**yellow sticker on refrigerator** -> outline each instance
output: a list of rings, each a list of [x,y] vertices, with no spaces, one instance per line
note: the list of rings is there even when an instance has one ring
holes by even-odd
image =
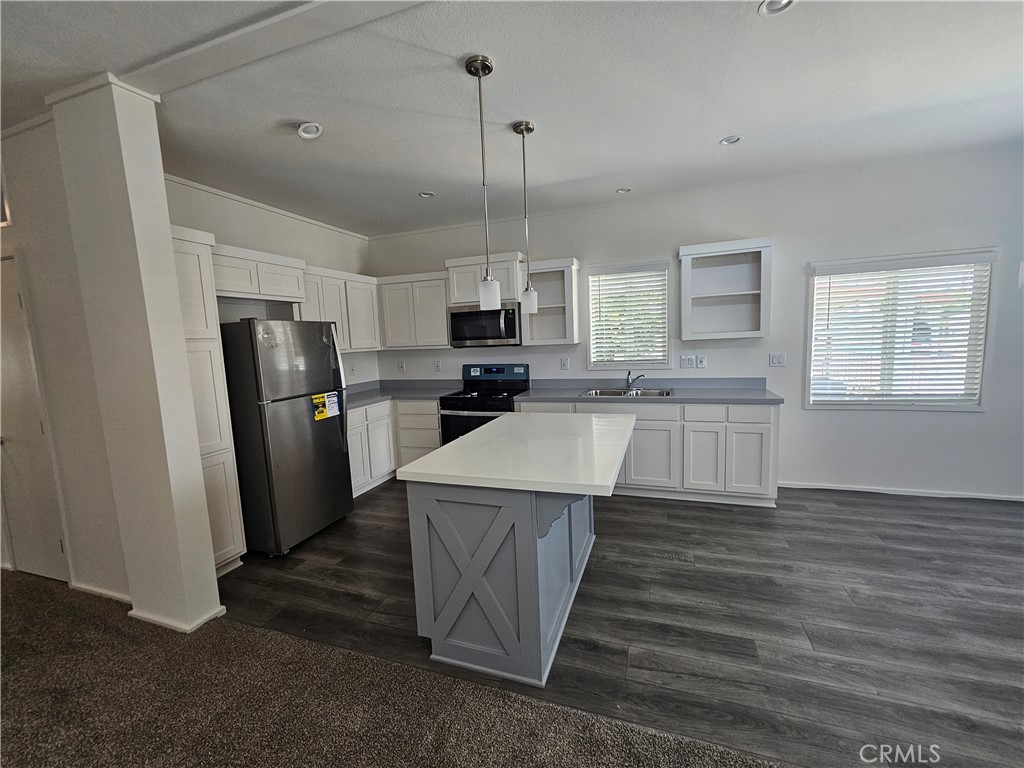
[[[312,395],[311,398],[313,404],[314,418],[317,421],[340,415],[340,410],[337,391],[322,394]]]

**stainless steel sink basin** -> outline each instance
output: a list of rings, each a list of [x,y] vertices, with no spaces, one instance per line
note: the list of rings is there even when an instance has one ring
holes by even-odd
[[[582,392],[580,397],[662,397],[671,395],[671,390],[649,389],[596,389]]]

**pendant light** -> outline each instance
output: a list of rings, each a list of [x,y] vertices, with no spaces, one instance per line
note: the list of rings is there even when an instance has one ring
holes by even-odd
[[[521,314],[533,314],[538,312],[538,295],[532,284],[530,268],[527,180],[526,163],[526,136],[534,132],[535,126],[531,121],[517,121],[512,126],[512,130],[522,137],[523,179],[524,214],[525,244],[527,283],[520,296]]]
[[[482,87],[482,79],[493,71],[493,61],[485,55],[477,54],[468,58],[465,63],[466,72],[476,78],[478,83],[478,95],[481,149],[482,183],[483,188],[486,266],[484,276],[479,286],[480,310],[499,310],[501,305],[500,286],[491,273],[490,263],[489,226],[486,169],[486,158]]]

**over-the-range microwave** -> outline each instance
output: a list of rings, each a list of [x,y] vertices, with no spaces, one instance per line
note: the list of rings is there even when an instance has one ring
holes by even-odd
[[[450,342],[452,347],[464,347],[514,345],[521,345],[520,307],[518,302],[503,302],[498,310],[482,310],[478,307],[449,307]]]

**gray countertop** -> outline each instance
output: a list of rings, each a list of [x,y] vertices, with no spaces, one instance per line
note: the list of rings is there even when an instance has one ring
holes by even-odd
[[[581,397],[580,393],[587,390],[583,388],[547,388],[533,389],[515,397],[517,403],[532,402],[615,402],[633,404],[735,404],[776,405],[785,402],[782,397],[764,388],[752,388],[668,387],[651,387],[650,388],[671,389],[672,395],[663,397]]]
[[[457,391],[462,388],[461,382],[454,383],[441,381],[431,386],[394,386],[386,382],[372,382],[370,387],[365,384],[351,386],[347,392],[347,409],[358,408],[393,399],[404,400],[437,400],[440,396]]]

